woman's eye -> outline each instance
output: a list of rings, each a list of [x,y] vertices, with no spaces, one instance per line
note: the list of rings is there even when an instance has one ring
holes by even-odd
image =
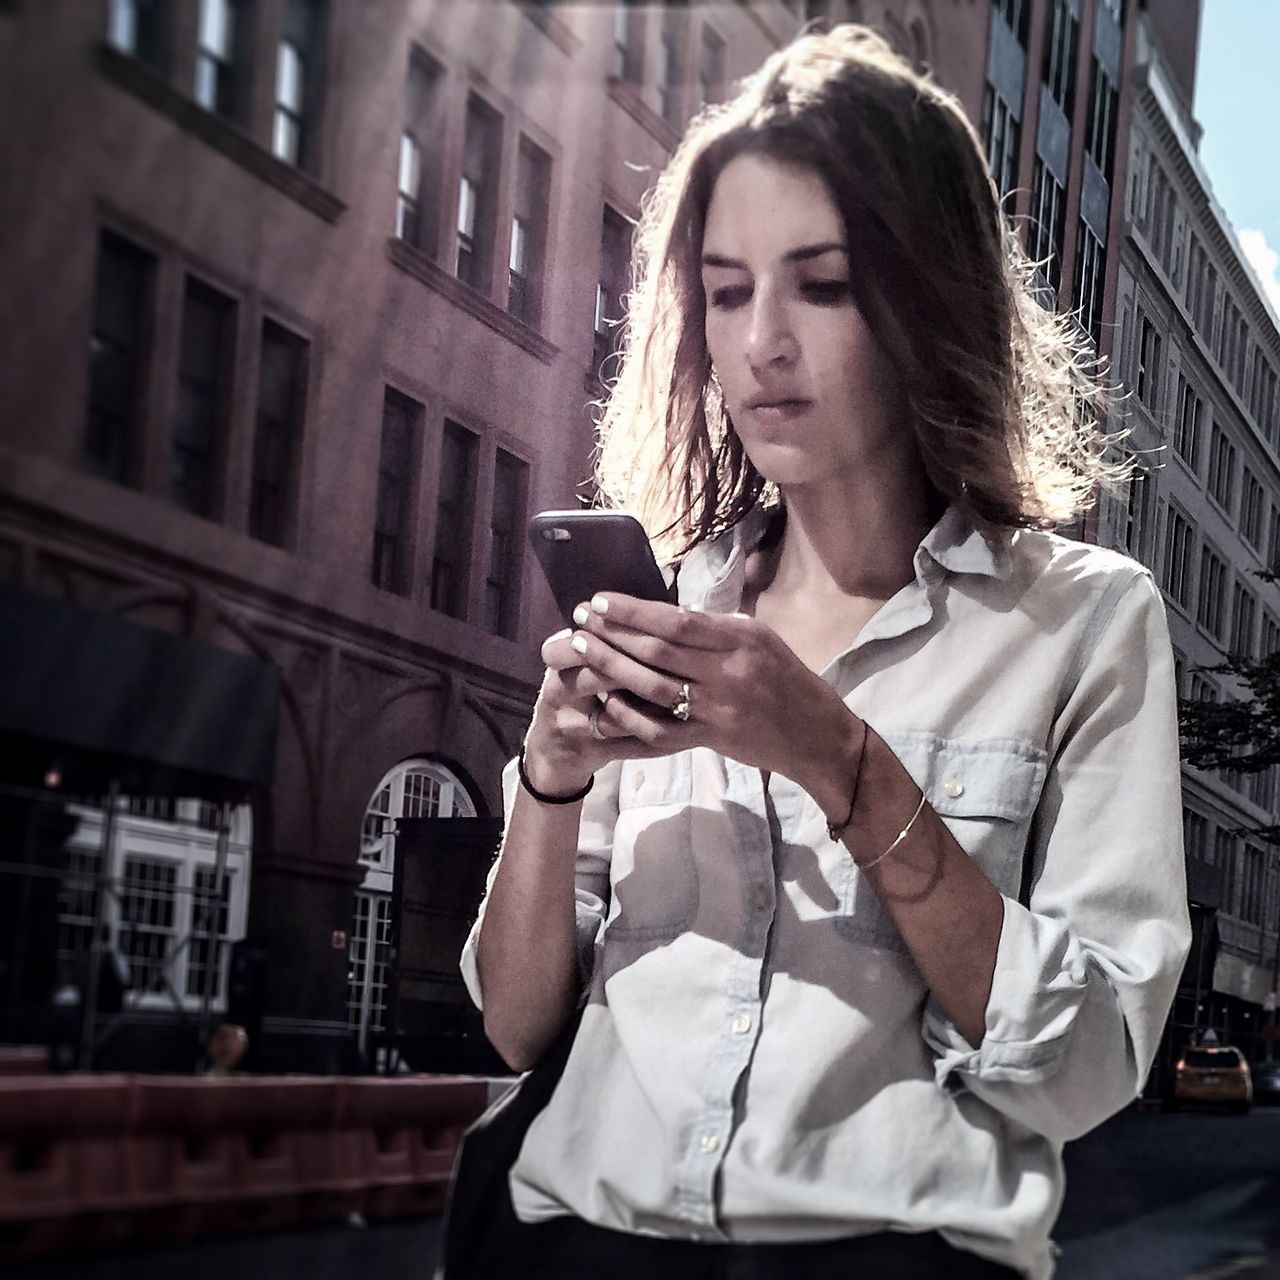
[[[850,286],[848,281],[824,280],[826,281],[807,281],[802,286],[802,293],[808,300],[823,305],[835,305],[844,301],[850,296]]]
[[[743,305],[749,300],[751,293],[750,286],[739,285],[721,287],[711,291],[710,300],[713,307],[725,309],[732,309]]]

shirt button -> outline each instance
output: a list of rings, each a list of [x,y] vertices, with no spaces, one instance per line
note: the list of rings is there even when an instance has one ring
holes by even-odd
[[[963,794],[964,790],[963,784],[956,777],[952,777],[946,779],[943,785],[944,792],[947,797],[953,799],[957,798]]]
[[[768,886],[761,884],[752,885],[750,896],[751,906],[757,910],[764,910],[768,908],[770,900]]]
[[[714,1154],[719,1148],[720,1143],[717,1135],[713,1134],[706,1134],[701,1137],[699,1143],[700,1150],[705,1154]]]
[[[752,1023],[750,1015],[743,1013],[739,1013],[734,1018],[732,1022],[732,1028],[734,1032],[739,1035],[745,1034],[750,1030]]]

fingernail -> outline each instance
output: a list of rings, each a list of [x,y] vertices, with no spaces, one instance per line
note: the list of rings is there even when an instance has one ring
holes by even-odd
[[[572,633],[572,628],[565,628],[556,632],[547,638],[547,643],[556,642],[569,637]]]
[[[571,646],[578,654],[585,654],[588,648],[586,637],[580,634],[575,634],[571,642]]]
[[[609,604],[607,598],[597,595],[592,598],[590,604],[591,610],[600,615],[607,615]]]
[[[580,604],[574,610],[572,615],[574,623],[579,626],[583,626],[587,623],[589,616],[588,608],[584,605]]]

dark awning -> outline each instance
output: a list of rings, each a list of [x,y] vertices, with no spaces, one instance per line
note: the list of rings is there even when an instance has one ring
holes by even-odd
[[[143,773],[166,777],[171,788],[179,777],[216,779],[226,791],[272,782],[279,694],[279,669],[259,660],[10,587],[0,586],[0,732],[62,745],[103,761],[115,758],[144,766]]]

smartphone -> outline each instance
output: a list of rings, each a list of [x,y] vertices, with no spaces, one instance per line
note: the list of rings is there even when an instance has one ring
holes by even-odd
[[[528,535],[565,622],[572,626],[572,611],[599,591],[613,591],[645,599],[670,602],[671,595],[642,526],[632,515],[620,511],[586,509],[542,512],[531,518]]]

